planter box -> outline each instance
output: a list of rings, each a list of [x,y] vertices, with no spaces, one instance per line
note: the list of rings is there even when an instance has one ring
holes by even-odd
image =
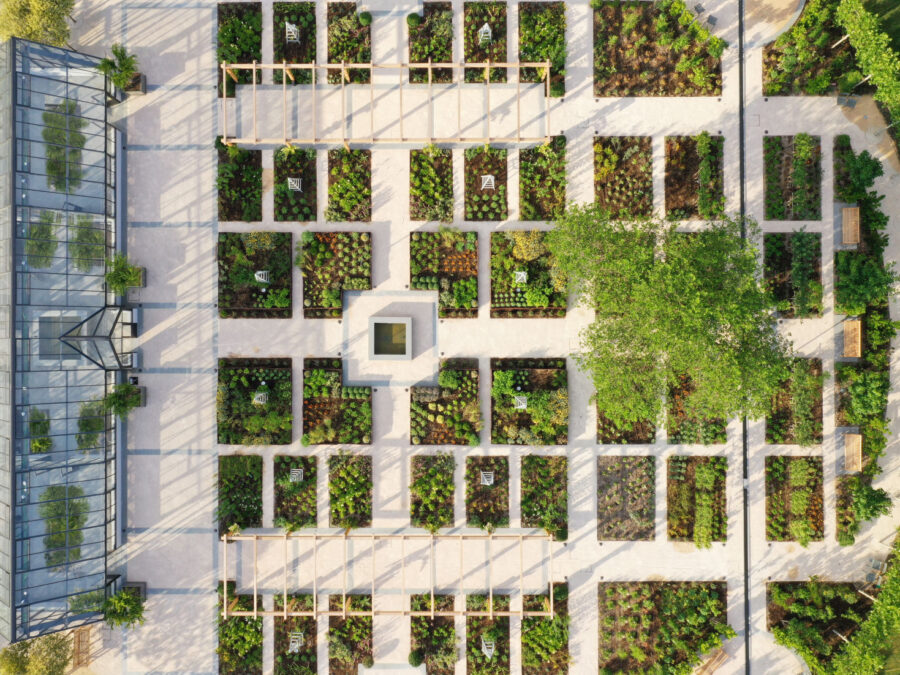
[[[140,266],[140,272],[141,272],[139,284],[133,286],[129,286],[129,288],[142,288],[146,287],[147,279],[147,275],[146,268]]]
[[[140,394],[140,404],[136,407],[141,408],[146,407],[147,399],[147,388],[143,386],[138,387]]]
[[[147,600],[147,586],[146,582],[127,581],[122,584],[122,590],[129,590],[134,593],[135,593],[143,600]]]
[[[124,91],[130,96],[131,95],[146,94],[146,76],[142,73],[135,73],[128,87],[126,87]]]

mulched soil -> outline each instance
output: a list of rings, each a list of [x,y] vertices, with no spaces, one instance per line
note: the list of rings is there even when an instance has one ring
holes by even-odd
[[[794,518],[790,513],[791,497],[794,491],[790,484],[790,466],[795,460],[800,459],[812,462],[816,467],[814,474],[814,484],[809,488],[812,492],[806,513],[806,517],[814,533],[812,540],[821,541],[824,536],[824,509],[822,457],[783,457],[787,462],[788,468],[782,481],[772,481],[767,472],[765,483],[766,497],[767,541],[795,541],[790,533],[790,525]],[[784,537],[772,537],[769,526],[772,521],[775,507],[773,501],[776,496],[780,496],[783,507],[782,511],[785,517],[785,522],[783,527]],[[767,469],[775,457],[766,457],[766,465]]]
[[[467,211],[473,204],[471,199],[472,195],[488,195],[492,197],[501,193],[501,186],[505,189],[501,202],[502,213],[494,213],[486,220],[504,220],[507,216],[508,205],[505,190],[507,183],[507,157],[499,157],[492,153],[482,152],[470,159],[465,158],[465,196]],[[495,188],[482,190],[480,177],[484,175],[493,175],[495,179]],[[479,217],[469,218],[465,220],[485,220]]]
[[[652,137],[596,137],[594,141],[595,155],[595,202],[614,215],[625,214],[632,216],[650,216],[653,210]],[[598,177],[597,154],[606,148],[618,156],[615,168],[606,176]]]
[[[652,421],[646,420],[634,423],[629,430],[620,428],[598,411],[597,416],[597,442],[601,444],[651,444],[655,442],[655,425]]]
[[[413,44],[419,39],[423,40],[426,44],[431,41],[431,34],[426,32],[426,25],[432,15],[452,11],[452,2],[433,2],[425,1],[423,5],[423,21],[419,26],[414,28],[410,27],[408,40],[409,54],[413,54]],[[440,84],[451,83],[453,79],[453,70],[449,68],[436,68],[432,70],[431,82]],[[428,68],[421,69],[410,68],[410,82],[415,83],[428,83]],[[432,62],[452,62],[452,44],[445,47],[447,51],[447,57],[442,59],[432,58]],[[413,61],[411,56],[411,63],[427,62],[427,60],[419,61]]]
[[[315,62],[316,40],[315,2],[273,3],[273,15],[274,33],[273,37],[274,63],[282,62],[304,64]],[[288,84],[310,84],[313,79],[313,70],[291,70],[294,80],[287,78]],[[298,43],[286,41],[285,21],[298,26],[300,34]],[[282,84],[282,71],[273,70],[273,81],[277,84]]]
[[[471,63],[504,62],[508,61],[507,50],[507,3],[503,2],[464,2],[464,61]],[[465,82],[484,82],[484,68],[465,68]],[[482,46],[478,38],[478,32],[486,22],[491,27],[493,41]],[[507,68],[490,68],[490,82],[507,82]]]
[[[667,480],[667,497],[668,537],[670,541],[693,541],[694,530],[696,489],[695,488],[695,471],[698,464],[709,461],[711,457],[687,457],[685,477],[682,481],[673,479],[672,472],[671,457],[668,463]],[[717,482],[716,499],[712,541],[725,541],[724,530],[727,517],[726,508],[726,493],[725,480],[721,477]],[[718,537],[716,529],[722,529]],[[722,528],[717,528],[715,524],[720,524]]]
[[[654,539],[655,525],[655,483],[654,458],[650,456],[634,457],[597,457],[598,483],[598,540],[608,540],[648,541]]]
[[[699,200],[698,179],[700,164],[696,141],[691,137],[683,136],[681,137],[667,137],[665,145],[665,207],[667,216],[674,213],[680,214],[681,218],[699,216],[698,205]]]
[[[274,648],[275,660],[274,671],[275,675],[291,675],[296,672],[298,667],[308,667],[315,672],[317,653],[316,640],[317,634],[316,619],[312,617],[290,617],[286,618],[275,616],[274,621]],[[301,611],[312,610],[312,595],[294,595],[288,594],[287,599],[287,606],[290,611]],[[303,632],[303,640],[298,654],[288,654],[291,632]],[[279,610],[284,607],[284,595],[275,593],[274,598],[274,609]]]
[[[371,25],[369,26],[360,26],[354,31],[352,38],[357,43],[354,50],[350,55],[335,53],[336,46],[328,42],[328,51],[329,63],[339,63],[343,60],[347,63],[371,63]],[[332,22],[344,17],[357,14],[359,10],[356,2],[327,2],[327,21],[329,28]],[[371,70],[356,68],[348,69],[349,83],[368,84],[370,80]],[[327,79],[330,84],[341,84],[341,69],[329,69]]]
[[[473,516],[480,519],[480,523],[493,523],[498,526],[508,526],[509,520],[509,461],[507,457],[467,457],[466,462],[466,503],[467,521],[471,524]],[[494,471],[494,485],[486,486],[481,484],[481,471]]]
[[[794,419],[790,384],[790,380],[785,380],[775,396],[772,412],[766,417],[766,443],[779,443],[790,444],[796,441],[791,431],[794,424]],[[813,416],[818,422],[818,428],[822,429],[823,407],[821,391],[813,407]],[[811,375],[818,377],[822,375],[822,367],[820,359],[811,359]],[[770,433],[769,427],[773,425],[777,428],[786,429],[782,440],[775,439]],[[821,443],[822,437],[821,431],[817,437],[816,441]]]

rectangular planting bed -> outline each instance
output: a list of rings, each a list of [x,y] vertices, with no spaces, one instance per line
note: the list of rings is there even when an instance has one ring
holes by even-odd
[[[598,539],[602,541],[649,541],[655,539],[655,458],[651,456],[620,457],[597,457],[598,485]]]
[[[223,318],[292,318],[292,257],[291,234],[287,232],[251,232],[247,233],[219,233],[218,238],[217,254],[218,262],[218,302],[219,316]]]
[[[765,277],[775,298],[780,315],[785,318],[804,318],[821,316],[822,311],[823,293],[821,273],[821,234],[796,231],[791,233],[767,233],[763,234],[764,246],[764,269]]]
[[[262,527],[262,457],[258,455],[221,455],[218,459],[218,505],[217,509],[218,531],[221,535],[234,528]]]
[[[679,386],[669,388],[669,405],[667,417],[668,444],[721,444],[727,442],[726,421],[719,419],[700,419],[688,412],[687,403],[693,389],[693,384],[688,377],[683,377]]]
[[[770,220],[821,220],[821,188],[822,178],[820,137],[806,134],[799,134],[795,136],[767,136],[763,138],[765,185],[765,219]]]
[[[452,2],[435,2],[425,1],[423,5],[423,12],[417,25],[411,25],[408,17],[407,22],[409,33],[408,43],[410,63],[449,63],[453,63],[453,40],[454,36]],[[453,68],[432,68],[430,83],[446,84],[453,81]],[[429,83],[429,68],[410,68],[410,83]]]
[[[224,146],[218,136],[215,143],[218,156],[217,179],[218,221],[235,221],[254,222],[262,220],[262,181],[261,150],[248,150],[233,146]]]
[[[274,482],[275,486],[274,525],[292,531],[307,527],[317,527],[317,457],[311,456],[275,455],[274,460]]]
[[[555,258],[545,244],[546,232],[537,230],[525,231],[491,232],[491,318],[564,318],[566,313],[568,289],[566,275],[557,268]]]
[[[709,548],[713,541],[726,542],[726,475],[727,461],[725,457],[672,456],[668,460],[667,495],[668,539],[672,541],[693,541],[698,548]]]
[[[568,441],[568,419],[569,409],[566,364],[564,359],[493,359],[491,360],[492,382],[492,415],[491,442],[495,444],[538,445],[566,445]]]
[[[317,673],[317,632],[316,619],[308,616],[279,617],[274,616],[274,675],[295,675],[299,673]],[[313,599],[311,594],[288,594],[286,608],[290,611],[313,611]],[[284,594],[274,593],[274,610],[285,609]]]
[[[640,422],[616,424],[598,410],[597,415],[597,444],[654,444],[656,436],[656,428],[654,422],[650,420],[641,420]]]
[[[290,444],[292,439],[292,375],[290,358],[272,358],[268,359],[219,359],[218,366],[217,415],[217,441],[222,444],[263,445]]]
[[[479,398],[479,377],[477,360],[449,359],[441,363],[437,387],[411,387],[410,424],[411,444],[416,445],[466,445],[477,446],[480,441],[479,433],[482,426]]]
[[[452,152],[448,149],[430,145],[422,149],[410,151],[410,219],[416,221],[438,221],[448,223],[453,220],[453,187]]]
[[[564,96],[566,90],[565,85],[566,51],[567,52],[565,2],[528,2],[519,4],[519,62],[541,62],[550,61],[550,72],[549,95],[555,97]],[[534,68],[522,68],[520,77],[522,82],[538,82],[545,81],[544,69]]]
[[[303,294],[304,318],[342,318],[342,292],[349,290],[367,290],[372,288],[372,276],[371,267],[372,247],[369,232],[319,232],[303,231],[295,263],[301,270],[303,281]]]
[[[287,2],[273,4],[273,43],[274,63],[303,64],[315,63],[316,49],[315,2]],[[312,84],[315,71],[308,69],[291,69],[290,73],[294,77],[287,76],[287,84]],[[273,83],[282,84],[282,70],[273,70]]]
[[[476,318],[478,313],[478,236],[476,231],[463,232],[443,227],[439,232],[412,232],[410,236],[410,288],[414,290],[427,290],[438,291],[439,314],[441,318]]]
[[[480,673],[494,675],[506,675],[510,673],[510,621],[508,616],[497,616],[493,618],[478,616],[466,616],[466,663],[467,673],[473,674]],[[466,595],[466,608],[471,611],[488,611],[491,607],[489,595]],[[493,611],[510,611],[510,597],[493,594]],[[484,650],[484,643],[492,645],[494,650]],[[493,652],[488,657],[486,651]]]
[[[326,220],[330,222],[371,222],[371,151],[360,149],[347,150],[342,148],[328,151],[329,182],[328,187],[328,204],[325,215]]]
[[[520,150],[520,219],[526,221],[546,221],[555,220],[562,216],[566,202],[566,136],[554,136],[550,143]]]
[[[412,526],[425,528],[432,532],[445,527],[452,527],[454,523],[454,500],[455,486],[454,482],[455,460],[451,453],[440,453],[433,455],[418,455],[411,458],[410,508]]]
[[[704,132],[697,136],[665,137],[665,205],[667,218],[687,220],[692,218],[715,219],[724,217],[724,195],[723,160],[724,138]]]
[[[650,216],[653,210],[652,145],[652,138],[648,136],[642,137],[594,137],[594,182],[596,203],[615,217],[628,218]]]
[[[342,453],[328,457],[329,477],[330,526],[345,529],[371,526],[372,516],[373,485],[372,480],[372,457]]]
[[[374,664],[373,647],[373,617],[369,616],[349,616],[345,619],[341,616],[330,616],[328,620],[329,664],[329,675],[358,675],[360,665],[369,668]],[[336,595],[329,595],[329,611],[344,611],[346,601],[346,610],[366,612],[371,611],[373,599],[370,594],[346,595],[346,598]]]
[[[218,3],[216,63],[240,63],[245,64],[262,61],[262,5],[258,2],[243,2],[239,3]],[[247,84],[253,83],[253,70],[234,70],[237,81],[225,74],[225,96],[234,97],[236,83]],[[223,96],[223,71],[217,67],[216,71],[219,96]],[[261,71],[256,72],[256,82],[261,83]]]
[[[796,541],[805,547],[811,541],[822,541],[824,537],[823,461],[821,457],[798,457],[770,456],[765,458],[766,520],[766,541]]]
[[[567,457],[552,457],[536,455],[527,455],[522,458],[521,475],[521,521],[522,527],[542,528],[559,541],[567,540],[568,526]]]
[[[796,358],[792,360],[790,367],[790,375],[773,398],[771,413],[766,418],[766,443],[777,444],[795,444],[803,446],[809,446],[821,443],[823,439],[823,386],[824,378],[821,361],[817,359]]]
[[[503,2],[464,2],[464,61],[468,63],[507,62],[507,3]],[[466,82],[472,83],[487,82],[489,69],[485,68],[466,68],[464,76]],[[507,82],[507,70],[504,68],[490,68],[490,82]]]
[[[371,386],[343,386],[341,361],[337,359],[317,358],[308,358],[304,360],[303,385],[303,445],[332,444],[371,444],[372,419]]]
[[[409,663],[415,667],[424,663],[427,675],[454,675],[457,657],[455,623],[453,616],[423,616],[411,616],[411,651]],[[413,612],[454,611],[454,595],[435,595],[432,602],[432,594],[410,594],[410,607]]]
[[[367,12],[358,12],[356,2],[327,2],[327,38],[328,62],[332,64],[346,63],[350,64],[371,63],[371,15]],[[371,72],[369,68],[348,68],[344,77],[347,84],[356,83],[369,84]],[[328,70],[327,80],[331,84],[341,84],[342,74],[341,69],[333,68]],[[368,14],[368,23],[361,15]]]
[[[568,583],[553,583],[553,617],[527,617],[522,620],[522,675],[552,675],[568,672],[571,659],[569,651],[569,631],[570,619],[568,611]],[[537,595],[523,595],[523,606],[526,611],[550,611],[549,596],[545,593]]]
[[[242,616],[234,616],[224,619],[221,611],[217,611],[217,630],[218,644],[216,651],[218,658],[218,674],[223,675],[261,675],[263,671],[263,644],[262,617]],[[227,581],[227,604],[231,611],[250,611],[254,609],[252,595],[236,595],[234,581]],[[221,581],[218,585],[218,609],[223,606],[225,587]],[[261,609],[261,597],[257,597],[257,609]]]
[[[484,145],[465,149],[465,220],[476,221],[502,221],[508,217],[507,194],[507,150]],[[485,4],[483,3],[466,3],[470,4]]]
[[[285,146],[274,152],[274,198],[275,220],[279,222],[291,221],[298,222],[309,222],[317,220],[317,190],[316,167],[316,151],[311,148],[304,149],[293,146]]]
[[[466,458],[465,480],[466,486],[466,517],[468,526],[489,529],[509,526],[509,457],[491,457],[479,456]]]

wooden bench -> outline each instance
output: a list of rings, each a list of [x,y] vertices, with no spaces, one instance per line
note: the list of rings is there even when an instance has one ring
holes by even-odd
[[[705,675],[712,674],[728,660],[729,656],[721,647],[710,654],[709,658],[694,672],[694,675]]]
[[[862,435],[855,433],[848,433],[844,435],[845,454],[844,458],[845,462],[844,470],[848,473],[858,473],[862,468]]]
[[[860,211],[859,207],[844,207],[842,210],[842,244],[847,245],[858,245],[860,242]]]
[[[73,668],[77,668],[89,666],[91,662],[90,645],[90,626],[85,626],[77,628],[73,632],[73,657],[72,664]]]
[[[843,356],[850,358],[860,358],[862,355],[862,321],[859,319],[846,319],[843,323]]]

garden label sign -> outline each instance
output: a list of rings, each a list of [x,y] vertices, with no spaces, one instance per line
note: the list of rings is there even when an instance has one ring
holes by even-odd
[[[492,42],[492,30],[488,23],[486,23],[478,30],[479,46],[483,46]]]
[[[481,650],[487,659],[492,659],[495,649],[495,641],[485,641],[482,635],[481,642]]]
[[[514,271],[514,282],[517,284],[526,284],[528,277],[527,271]]]
[[[268,393],[266,392],[259,391],[254,394],[253,401],[254,405],[266,405],[268,401]]]
[[[300,648],[304,640],[304,633],[301,631],[292,631],[289,635],[289,646],[287,654],[295,654],[299,653]]]
[[[481,175],[481,190],[495,190],[495,177],[492,175]]]
[[[285,38],[287,43],[295,43],[299,44],[300,40],[300,35],[298,26],[289,22],[285,22]]]
[[[259,283],[269,283],[270,279],[269,270],[259,270],[254,273],[255,280]]]
[[[494,483],[494,471],[481,471],[481,485],[488,486],[492,486]]]
[[[302,468],[291,468],[290,471],[290,479],[289,477],[290,482],[303,482],[304,472]]]
[[[298,177],[287,177],[287,183],[289,190],[293,191],[302,192],[302,178]]]
[[[527,410],[527,397],[523,396],[514,396],[514,409],[519,410]]]

